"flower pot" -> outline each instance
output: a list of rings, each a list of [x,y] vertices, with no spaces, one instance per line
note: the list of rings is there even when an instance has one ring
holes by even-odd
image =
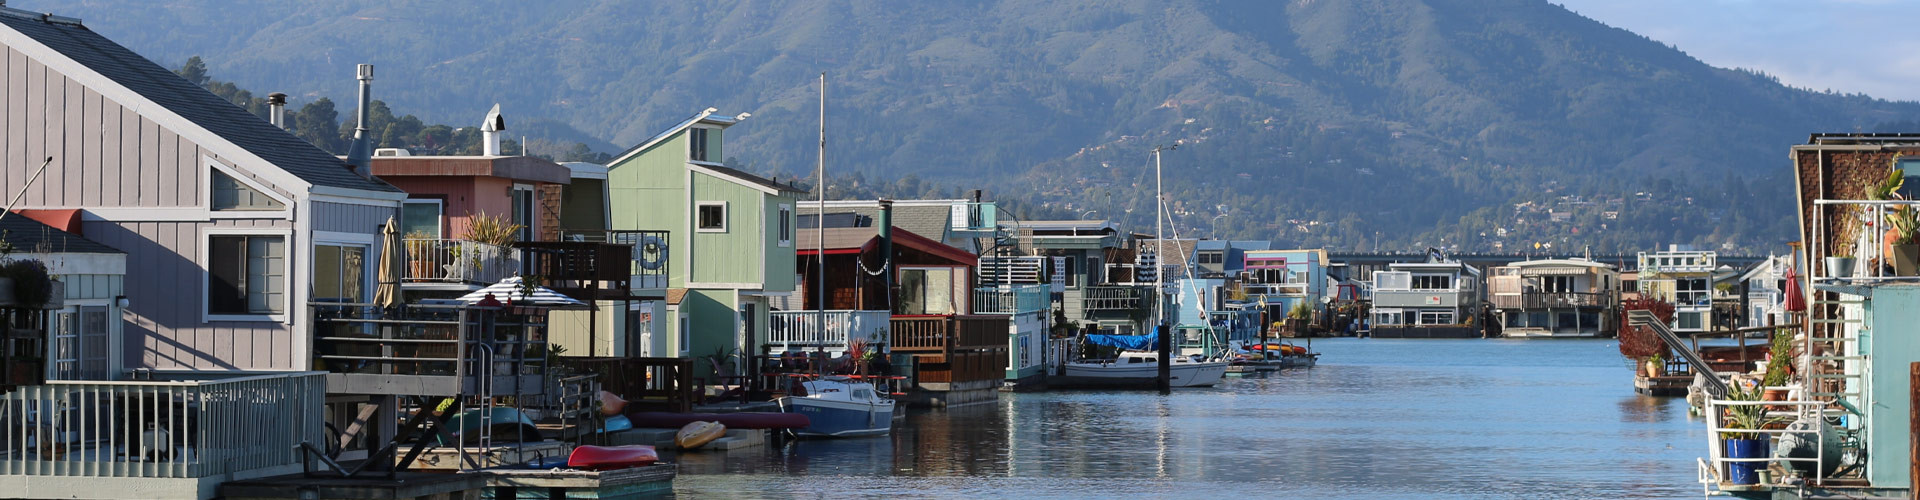
[[[1725,439],[1725,457],[1730,458],[1767,458],[1770,454],[1770,441],[1764,437],[1749,439]],[[1753,461],[1749,462],[1727,462],[1728,474],[1726,479],[1729,484],[1755,484],[1759,482],[1756,472],[1767,469],[1767,462]]]
[[[1851,256],[1829,256],[1825,258],[1826,268],[1828,272],[1828,277],[1833,278],[1845,278],[1852,277],[1854,273],[1855,263],[1855,258]]]
[[[1776,389],[1770,388],[1764,390],[1762,399],[1765,401],[1786,401],[1788,394],[1787,389]],[[1784,405],[1770,405],[1766,407],[1770,411],[1786,411],[1791,410],[1791,407]]]
[[[1649,360],[1645,363],[1646,373],[1648,377],[1659,377],[1665,375],[1663,366],[1661,362],[1653,360]]]
[[[1893,264],[1895,274],[1899,276],[1915,276],[1920,275],[1920,244],[1903,244],[1901,245],[1892,245],[1891,260]]]

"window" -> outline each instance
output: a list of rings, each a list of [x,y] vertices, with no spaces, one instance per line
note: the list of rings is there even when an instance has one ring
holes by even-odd
[[[700,232],[725,232],[727,228],[727,206],[725,202],[701,202],[697,204],[696,223],[696,230]]]
[[[1411,289],[1420,290],[1447,290],[1452,289],[1452,277],[1445,275],[1414,275],[1412,279]]]
[[[792,218],[793,210],[791,205],[781,204],[778,210],[778,245],[782,247],[790,247],[793,243],[793,229]]]
[[[1695,304],[1706,305],[1708,290],[1706,278],[1681,278],[1674,280],[1676,302],[1683,305]]]
[[[681,355],[686,355],[690,349],[691,328],[690,317],[685,311],[681,311],[679,315],[678,340],[678,350]]]
[[[954,294],[954,277],[953,270],[948,268],[908,268],[900,270],[900,291],[899,310],[895,313],[905,315],[923,315],[927,314],[940,315],[956,313]]]
[[[404,201],[401,218],[402,230],[403,235],[425,234],[430,238],[443,238],[442,225],[444,207],[441,200],[426,199],[420,200],[409,199]]]
[[[104,380],[113,378],[109,348],[112,344],[108,306],[96,306],[76,306],[74,311],[63,311],[55,313],[55,319],[51,327],[53,331],[53,342],[51,346],[52,380]]]
[[[285,241],[284,236],[246,235],[215,235],[208,238],[206,267],[208,271],[207,313],[217,315],[256,315],[279,314],[284,311]]]
[[[1209,252],[1203,252],[1199,254],[1199,264],[1219,264],[1223,263],[1223,252],[1211,251]]]
[[[209,201],[211,210],[232,210],[236,211],[253,210],[285,210],[285,204],[268,196],[262,192],[237,180],[229,174],[217,169],[211,172],[211,200]]]
[[[1423,311],[1419,313],[1419,325],[1448,325],[1453,324],[1454,313],[1451,311]]]
[[[315,302],[364,303],[368,301],[365,283],[366,256],[367,248],[363,246],[342,246],[321,244],[315,246],[313,287],[312,296]]]
[[[1677,329],[1698,330],[1703,328],[1703,313],[1699,312],[1681,312],[1676,315]]]
[[[689,130],[689,159],[693,161],[708,161],[708,129],[700,128],[694,128]]]

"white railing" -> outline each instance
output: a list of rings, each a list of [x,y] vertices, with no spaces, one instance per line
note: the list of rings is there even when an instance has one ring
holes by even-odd
[[[20,388],[0,396],[0,470],[0,475],[166,478],[200,478],[250,470],[298,465],[301,442],[323,443],[326,384],[324,372],[295,372],[202,381],[58,381]]]
[[[775,311],[770,313],[768,346],[792,348],[809,347],[833,347],[846,346],[852,339],[860,339],[872,344],[883,344],[888,342],[891,336],[891,312],[883,310],[829,310],[824,312],[825,330],[821,329],[821,311]]]
[[[405,281],[414,282],[493,283],[514,275],[520,272],[522,261],[519,249],[498,246],[466,240],[437,238],[410,238],[405,241],[408,261]]]
[[[976,289],[973,304],[974,314],[1020,314],[1046,310],[1049,300],[1049,288],[1045,285],[1020,285],[1018,286],[982,287]]]
[[[1772,407],[1793,407],[1792,411],[1765,410],[1769,416],[1779,416],[1791,422],[1791,417],[1799,415],[1824,415],[1826,402],[1814,401],[1739,401],[1708,398],[1705,414],[1708,426],[1707,438],[1709,455],[1704,461],[1699,480],[1711,488],[1728,483],[1731,475],[1728,465],[1735,463],[1756,463],[1763,469],[1772,462],[1811,462],[1815,476],[1810,484],[1824,483],[1825,440],[1818,426],[1808,429],[1730,429],[1723,426],[1729,407],[1767,406]],[[1767,456],[1758,458],[1727,458],[1723,433],[1760,436],[1769,440]],[[1777,437],[1788,434],[1802,434],[1814,444],[1814,457],[1781,457],[1773,453]],[[1774,389],[1792,389],[1788,387],[1774,387]],[[1774,485],[1780,484],[1777,478]]]

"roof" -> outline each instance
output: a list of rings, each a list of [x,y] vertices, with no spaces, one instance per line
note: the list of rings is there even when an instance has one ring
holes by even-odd
[[[1608,269],[1613,269],[1615,266],[1608,264],[1582,259],[1544,259],[1540,260],[1534,260],[1511,262],[1508,266],[1521,268],[1534,267],[1582,267]]]
[[[723,128],[732,125],[749,115],[743,114],[737,117],[730,117],[713,114],[718,110],[713,108],[708,108],[646,140],[635,146],[615,156],[613,160],[607,164],[611,165],[618,164],[638,154],[647,150],[678,133],[698,123],[707,123],[721,126]]]
[[[789,184],[781,184],[769,179],[728,167],[718,163],[702,162],[688,162],[694,169],[761,188],[766,191],[797,193],[806,193],[807,191]]]
[[[245,110],[89,29],[76,20],[46,17],[17,9],[0,8],[0,24],[36,41],[236,146],[313,185],[393,193],[399,190],[380,181],[364,178],[352,172],[344,161]]]
[[[830,228],[814,231],[798,231],[795,248],[797,256],[811,256],[823,251],[828,255],[857,253],[868,250],[878,243],[878,232],[872,228]],[[967,251],[933,240],[894,226],[891,235],[895,246],[909,248],[969,266],[977,265],[979,257]],[[825,233],[825,246],[820,245],[816,231]]]
[[[1097,231],[1101,230],[1114,231],[1118,229],[1111,221],[1105,220],[1041,220],[1018,223],[1019,227],[1024,230],[1044,231],[1053,230],[1068,230]]]
[[[947,238],[952,220],[952,205],[966,200],[899,200],[894,203],[891,210],[892,225],[921,236],[943,240]],[[869,219],[865,225],[871,226],[878,216],[878,202],[874,200],[843,200],[839,201],[828,201],[825,210],[826,214],[856,214]],[[819,211],[813,202],[798,203],[797,214],[812,215]]]
[[[0,215],[0,229],[6,232],[5,240],[13,245],[14,253],[41,253],[41,248],[47,253],[80,253],[121,254],[125,253],[116,249],[55,228],[26,216],[18,214]]]
[[[572,178],[603,179],[607,179],[609,170],[607,166],[588,162],[562,162],[559,164],[570,169]]]
[[[1160,263],[1163,266],[1170,266],[1177,269],[1187,267],[1190,258],[1201,241],[1194,239],[1177,239],[1169,238],[1164,240],[1167,245],[1171,247]],[[1160,240],[1150,239],[1137,240],[1136,249],[1141,252],[1156,249]]]
[[[495,177],[521,181],[570,184],[572,179],[572,169],[538,157],[520,156],[392,156],[373,158],[371,171],[376,177],[395,176],[442,176]]]

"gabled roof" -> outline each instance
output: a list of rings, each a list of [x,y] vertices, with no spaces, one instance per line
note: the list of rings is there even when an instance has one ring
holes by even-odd
[[[918,235],[943,241],[947,239],[952,221],[952,206],[967,200],[894,200],[891,216],[893,225]],[[877,200],[834,200],[826,202],[825,213],[830,214],[857,214],[863,218],[866,226],[872,226],[879,213]],[[797,214],[810,216],[819,212],[812,200],[798,203]],[[830,219],[827,227],[835,227]]]
[[[10,214],[0,211],[0,230],[5,230],[5,240],[13,245],[13,251],[17,253],[39,253],[43,250],[47,253],[79,253],[120,254],[125,253],[116,249],[55,228],[29,217],[16,213]]]
[[[641,143],[615,156],[613,160],[609,161],[607,165],[616,165],[625,161],[638,154],[647,150],[678,133],[698,123],[706,123],[720,126],[723,128],[737,123],[741,117],[729,117],[714,114],[716,110],[709,108],[671,127]]]
[[[0,8],[0,24],[49,48],[107,79],[229,143],[312,185],[381,192],[400,192],[386,183],[361,177],[349,170],[344,162],[328,153],[87,28],[74,19],[51,17],[11,8]],[[141,103],[119,103],[130,108],[139,108]]]
[[[870,250],[878,243],[878,235],[875,229],[866,227],[854,228],[830,228],[822,230],[803,230],[796,233],[795,249],[797,256],[812,256],[823,252],[827,255],[852,254]],[[896,246],[913,249],[934,256],[949,260],[956,264],[976,266],[979,258],[970,252],[924,237],[894,226],[891,235]],[[815,232],[824,232],[826,245],[822,246]]]
[[[739,183],[760,190],[769,194],[789,193],[802,194],[808,192],[791,185],[781,184],[765,178],[716,163],[694,161],[687,163],[692,169]]]

